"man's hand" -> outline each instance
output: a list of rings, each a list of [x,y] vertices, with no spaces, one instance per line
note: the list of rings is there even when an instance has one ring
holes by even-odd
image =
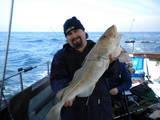
[[[118,90],[117,88],[113,88],[108,92],[112,95],[117,95],[119,91]]]
[[[71,107],[73,103],[74,99],[72,100],[65,101],[64,106],[65,107]]]

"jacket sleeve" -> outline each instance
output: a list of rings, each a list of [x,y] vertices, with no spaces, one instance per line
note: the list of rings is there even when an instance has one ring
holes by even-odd
[[[129,89],[130,88],[132,83],[131,82],[131,74],[127,68],[125,63],[120,63],[121,74],[121,78],[122,82],[117,88],[118,88],[119,92],[122,92]]]
[[[65,60],[63,56],[64,55],[62,55],[58,53],[54,55],[54,57],[51,64],[51,68],[50,79],[51,87],[55,95],[60,89],[61,89],[67,86],[69,82],[69,79],[65,65]]]

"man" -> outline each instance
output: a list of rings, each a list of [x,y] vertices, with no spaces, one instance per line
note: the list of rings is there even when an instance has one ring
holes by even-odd
[[[95,88],[91,96],[87,97],[77,97],[74,99],[69,101],[65,101],[64,107],[62,108],[61,113],[61,119],[64,120],[111,120],[112,118],[112,108],[111,95],[116,95],[127,89],[131,86],[131,79],[130,74],[126,67],[125,68],[125,64],[120,63],[118,59],[111,63],[109,67],[102,76],[97,83]],[[51,70],[51,74],[50,78],[51,82],[51,86],[55,94],[61,89],[67,86],[72,79],[75,72],[75,71],[81,67],[86,56],[95,44],[92,40],[87,40],[88,36],[83,25],[81,23],[76,17],[73,17],[65,21],[63,28],[64,26],[64,33],[68,43],[65,44],[62,49],[57,52],[54,57],[52,63]],[[120,78],[124,80],[120,82]]]

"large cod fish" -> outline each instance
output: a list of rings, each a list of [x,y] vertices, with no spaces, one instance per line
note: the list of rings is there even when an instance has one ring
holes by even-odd
[[[48,120],[61,120],[60,115],[61,109],[63,106],[65,101],[69,100],[73,100],[76,96],[82,97],[86,97],[90,95],[93,91],[97,82],[99,79],[108,68],[110,63],[112,62],[109,58],[110,55],[121,58],[121,62],[125,62],[126,58],[123,59],[124,55],[120,46],[120,40],[119,35],[117,31],[117,29],[115,25],[112,25],[111,27],[106,30],[102,36],[101,36],[96,44],[91,50],[88,54],[85,59],[82,67],[76,71],[72,80],[67,87],[66,87],[58,92],[56,96],[57,104],[51,108],[51,109],[47,115]]]

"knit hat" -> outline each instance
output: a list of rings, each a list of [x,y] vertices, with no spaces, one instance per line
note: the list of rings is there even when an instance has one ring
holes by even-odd
[[[67,33],[74,29],[80,29],[85,30],[85,29],[79,20],[74,16],[71,18],[66,20],[63,26],[64,30],[65,37],[67,34]]]

